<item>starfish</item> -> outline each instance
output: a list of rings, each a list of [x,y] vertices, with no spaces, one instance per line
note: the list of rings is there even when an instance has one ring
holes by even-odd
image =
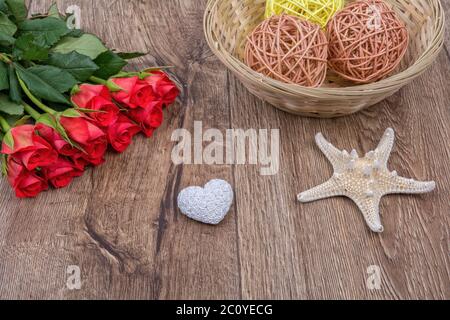
[[[360,158],[356,150],[349,153],[345,150],[341,151],[328,142],[321,133],[316,135],[316,142],[318,146],[332,164],[334,171],[332,178],[323,184],[298,195],[298,200],[303,203],[310,202],[331,197],[342,196],[350,198],[360,209],[370,229],[375,232],[383,232],[384,229],[381,223],[379,208],[380,201],[383,196],[391,194],[419,194],[431,192],[435,189],[436,185],[435,181],[423,182],[405,178],[399,176],[396,171],[389,171],[387,164],[394,144],[395,134],[393,129],[388,128],[376,149],[367,153],[364,157]]]

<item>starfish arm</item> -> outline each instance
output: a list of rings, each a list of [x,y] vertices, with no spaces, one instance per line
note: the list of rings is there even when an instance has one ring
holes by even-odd
[[[432,191],[436,188],[436,184],[434,181],[430,181],[426,182],[418,181],[397,176],[398,177],[393,177],[390,181],[387,186],[386,194],[419,194],[428,193]]]
[[[377,158],[381,165],[382,165],[386,167],[391,153],[392,151],[395,140],[395,133],[393,129],[392,128],[388,128],[385,132],[376,150],[376,154]]]
[[[332,164],[335,171],[341,171],[345,166],[348,161],[342,151],[333,146],[330,142],[326,140],[322,134],[323,133],[318,133],[316,136],[316,143],[322,152],[330,162]]]
[[[333,178],[328,181],[316,187],[302,193],[298,194],[298,201],[303,203],[310,202],[327,198],[338,196],[342,196],[344,195],[335,180]]]
[[[364,198],[359,197],[352,199],[357,205],[362,213],[367,224],[372,231],[380,233],[384,231],[384,227],[382,225],[379,211],[380,197],[376,196],[374,197],[362,197]]]

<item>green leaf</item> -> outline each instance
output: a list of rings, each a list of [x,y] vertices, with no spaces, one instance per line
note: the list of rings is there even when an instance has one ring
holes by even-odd
[[[132,59],[144,56],[148,54],[149,53],[133,52],[127,53],[121,52],[116,54],[123,59],[129,60]]]
[[[51,47],[56,43],[64,36],[70,32],[70,31],[67,27],[65,22],[59,19],[52,17],[47,17],[42,19],[26,20],[19,24],[19,29],[22,34],[30,34],[34,35],[35,39],[35,43],[43,47]]]
[[[66,110],[61,113],[61,116],[70,118],[74,118],[81,117],[82,115],[80,112],[75,109],[71,108]]]
[[[3,141],[9,148],[13,150],[14,148],[14,141],[11,130],[9,130],[4,136]]]
[[[51,54],[48,61],[45,63],[59,68],[65,70],[74,76],[78,81],[83,82],[93,75],[99,68],[89,57],[73,51],[67,54],[55,53]]]
[[[73,37],[78,38],[85,34],[86,33],[82,30],[78,29],[73,29],[65,36],[69,37]]]
[[[77,118],[82,116],[82,114],[80,112],[73,108],[69,108],[71,109],[63,110],[65,111],[61,112],[61,117],[72,118]]]
[[[45,81],[31,72],[16,64],[16,68],[18,77],[23,81],[32,94],[39,98],[50,101],[60,103],[71,105],[65,96],[58,91]]]
[[[83,108],[76,107],[75,110],[79,111],[85,114],[96,113],[107,113],[107,111],[96,110]]]
[[[6,2],[5,0],[0,0],[0,12],[7,13],[9,12],[9,8],[7,7]]]
[[[70,94],[72,96],[78,94],[80,92],[81,92],[80,86],[78,84],[73,87],[72,88]]]
[[[116,74],[120,72],[127,63],[125,60],[120,57],[115,53],[111,51],[106,51],[98,56],[94,61],[98,65],[100,69],[94,74],[95,76],[103,79],[107,79]]]
[[[7,54],[12,54],[12,48],[8,46],[6,46],[0,42],[0,52]]]
[[[44,47],[37,43],[34,34],[28,33],[21,36],[16,40],[15,45],[13,52],[14,56],[20,60],[38,61],[42,61],[48,59],[49,49]]]
[[[113,81],[111,80],[113,79],[108,79],[106,83],[106,85],[111,92],[114,92],[123,91],[124,89],[118,85]]]
[[[6,0],[6,2],[11,12],[15,18],[17,22],[19,22],[23,21],[27,18],[28,12],[24,0]]]
[[[61,93],[68,92],[77,84],[77,80],[68,72],[59,68],[53,66],[41,65],[36,65],[26,70],[34,74],[46,82]]]
[[[40,123],[45,125],[56,130],[57,128],[57,122],[54,116],[47,113],[43,114],[42,114],[36,122],[37,124]]]
[[[0,45],[5,46],[10,46],[14,44],[16,40],[15,39],[15,38],[1,31],[0,32]]]
[[[0,61],[0,91],[3,90],[9,89],[9,85],[8,70],[7,65],[3,62]]]
[[[10,100],[17,103],[21,103],[22,99],[21,90],[16,73],[15,66],[14,68],[13,64],[9,64],[8,68],[9,82],[9,92]]]
[[[10,36],[12,36],[16,33],[17,29],[17,27],[14,22],[11,21],[5,13],[1,12],[0,13],[0,30],[4,33]]]
[[[62,17],[59,11],[58,6],[56,3],[53,3],[48,10],[47,16],[59,19],[63,20],[62,19]]]
[[[5,118],[12,128],[13,127],[23,125],[29,122],[31,116],[27,115],[7,115]]]
[[[15,102],[11,101],[7,95],[3,94],[0,93],[0,112],[2,112],[9,115],[22,115],[24,112],[24,108],[22,105]]]
[[[92,59],[96,59],[100,54],[108,50],[99,38],[91,34],[83,34],[80,38],[70,37],[66,37],[61,40],[53,49],[54,52],[65,54],[75,51],[79,53],[87,56]]]
[[[64,128],[56,118],[56,117],[52,115],[47,113],[48,114],[42,114],[36,122],[36,123],[40,123],[52,128],[58,132],[64,139],[72,145],[74,146],[74,144],[68,136],[67,133]],[[58,118],[59,120],[59,115]]]

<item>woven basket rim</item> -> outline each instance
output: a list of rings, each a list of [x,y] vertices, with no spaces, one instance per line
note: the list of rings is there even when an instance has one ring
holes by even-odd
[[[208,44],[212,51],[228,68],[253,82],[258,82],[262,85],[272,89],[277,89],[281,93],[300,94],[316,98],[323,98],[327,96],[333,97],[360,96],[368,94],[376,94],[390,91],[403,86],[408,83],[421,74],[434,62],[444,45],[445,21],[445,16],[442,4],[440,0],[421,0],[432,2],[437,6],[436,19],[434,25],[435,35],[430,44],[413,64],[406,69],[387,78],[373,83],[343,87],[332,88],[328,87],[311,88],[282,82],[263,75],[253,70],[240,60],[222,48],[220,42],[215,39],[209,27],[212,17],[211,13],[213,12],[214,8],[222,0],[209,0],[204,15],[204,33]]]

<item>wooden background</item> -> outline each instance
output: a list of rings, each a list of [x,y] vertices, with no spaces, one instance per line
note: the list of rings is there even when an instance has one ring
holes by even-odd
[[[66,190],[48,192],[33,200],[17,200],[4,179],[0,185],[0,298],[91,299],[240,299],[320,299],[324,298],[399,299],[450,299],[449,223],[450,167],[450,37],[437,61],[426,74],[391,98],[359,114],[335,120],[321,120],[296,117],[277,110],[251,96],[211,53],[203,38],[202,19],[206,0],[119,0],[113,1],[69,0],[58,2],[62,8],[75,3],[82,8],[82,27],[98,34],[112,47],[122,50],[149,51],[150,55],[140,60],[136,68],[146,65],[174,65],[173,75],[184,88],[179,100],[168,112],[165,124],[150,141],[140,137],[124,155],[108,154],[106,165],[86,173]],[[369,231],[355,205],[349,200],[336,198],[305,205],[296,202],[296,194],[326,180],[333,170],[313,142],[314,135],[320,131],[340,148],[356,147],[360,153],[372,149],[388,126],[395,128],[398,138],[390,163],[400,174],[418,179],[436,179],[438,186],[436,193],[420,196],[392,196],[383,199],[381,206],[386,231],[380,236]],[[202,120],[204,128],[281,129],[281,167],[278,175],[266,177],[259,176],[259,166],[174,166],[171,161],[171,132],[181,127],[192,131],[195,120]],[[234,207],[223,223],[216,227],[206,226],[186,219],[176,210],[176,195],[186,186],[203,184],[213,178],[226,179],[234,185],[236,196]],[[366,289],[367,267],[378,264],[382,270],[382,290]],[[70,291],[66,286],[68,265],[78,265],[81,269],[82,289]],[[52,0],[33,0],[31,4],[33,12],[43,12]],[[449,14],[449,1],[443,1]]]

